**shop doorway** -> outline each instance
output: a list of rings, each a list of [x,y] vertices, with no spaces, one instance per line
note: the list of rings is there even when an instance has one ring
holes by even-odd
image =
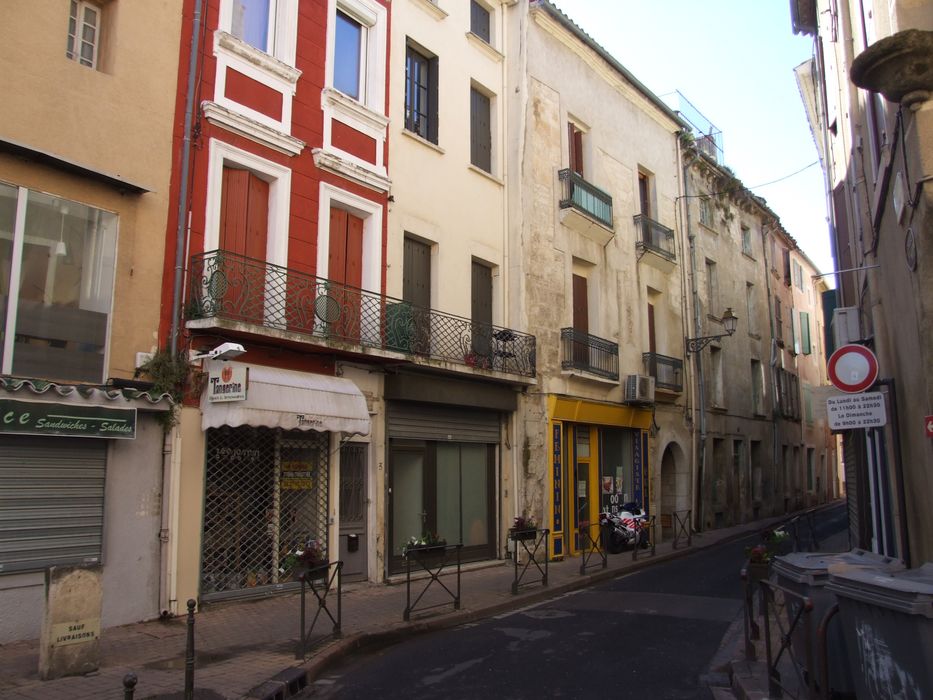
[[[342,577],[348,581],[365,580],[367,576],[368,556],[368,537],[367,522],[369,501],[367,486],[367,453],[369,445],[365,443],[346,443],[340,449],[339,502],[340,523],[339,530],[339,559],[343,562]]]
[[[589,527],[590,537],[598,538],[598,516],[599,510],[598,483],[598,434],[596,428],[586,425],[572,425],[568,441],[572,454],[572,459],[568,460],[572,473],[569,510],[572,514],[571,525],[573,529],[571,554],[579,554],[585,548],[585,542],[581,537],[581,526]]]

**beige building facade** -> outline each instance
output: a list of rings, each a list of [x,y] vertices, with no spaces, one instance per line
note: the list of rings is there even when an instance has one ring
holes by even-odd
[[[38,636],[45,601],[45,570],[50,567],[88,567],[101,570],[102,604],[99,622],[104,627],[155,617],[165,608],[162,493],[167,449],[160,417],[171,402],[132,382],[138,354],[156,350],[171,159],[171,133],[178,62],[177,39],[152,43],[152,36],[179,37],[181,3],[103,3],[58,1],[6,3],[0,33],[3,104],[0,108],[0,388],[0,404],[7,419],[0,434],[0,470],[5,483],[12,484],[0,518],[8,527],[0,557],[0,609],[5,610],[0,642]]]

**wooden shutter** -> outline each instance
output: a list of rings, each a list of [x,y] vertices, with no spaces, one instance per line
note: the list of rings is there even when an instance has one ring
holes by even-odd
[[[801,350],[803,354],[811,354],[812,350],[811,345],[811,340],[809,320],[809,312],[800,312],[800,328]]]
[[[403,300],[417,306],[430,308],[430,281],[431,273],[430,246],[406,236],[404,240],[403,280]]]
[[[489,357],[491,353],[492,295],[492,277],[490,268],[477,262],[473,262],[471,278],[471,315],[473,323],[472,342],[473,351],[484,357]]]
[[[582,177],[584,176],[583,145],[583,132],[572,123],[568,123],[568,128],[569,134],[568,138],[570,151],[570,164],[571,170]]]
[[[491,134],[490,111],[490,98],[475,89],[471,89],[471,164],[491,173]]]
[[[587,286],[587,278],[574,274],[573,279],[573,328],[578,332],[584,334],[588,334],[588,309]]]
[[[656,353],[655,319],[653,304],[647,304],[648,320],[648,334],[649,352],[653,354]]]
[[[651,218],[650,193],[650,184],[648,176],[646,174],[639,172],[638,176],[639,192],[640,212],[644,217]]]
[[[362,286],[362,256],[363,220],[342,209],[331,208],[330,218],[328,276],[331,281],[358,288]]]
[[[481,5],[475,0],[471,0],[471,32],[489,43],[491,38],[490,29],[490,13]]]
[[[224,167],[222,181],[220,228],[220,249],[258,260],[265,260],[268,222],[269,184],[247,170]]]

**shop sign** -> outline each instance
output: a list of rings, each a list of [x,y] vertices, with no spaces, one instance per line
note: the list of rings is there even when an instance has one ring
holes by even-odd
[[[212,366],[209,373],[208,386],[208,402],[226,402],[246,400],[248,385],[248,367],[241,365],[232,365],[224,362],[221,366]]]
[[[561,532],[563,528],[562,523],[562,509],[563,499],[562,490],[561,441],[561,425],[556,423],[553,427],[552,446],[553,492],[553,531],[557,533]]]
[[[51,625],[50,646],[63,646],[94,641],[100,638],[100,618],[91,618],[89,619],[79,620]]]
[[[312,473],[313,467],[312,463],[304,461],[295,460],[291,461],[283,461],[281,464],[281,473],[280,480],[281,490],[310,490],[312,487]]]
[[[881,392],[865,393],[831,397],[827,399],[827,410],[829,426],[831,430],[840,430],[881,427],[887,423],[884,398]]]
[[[642,476],[642,443],[640,438],[637,434],[633,442],[633,501],[640,505],[643,503],[642,496],[643,481]]]
[[[643,492],[643,499],[640,503],[644,514],[648,516],[650,504],[650,488],[648,448],[648,431],[642,431],[641,435],[642,451],[641,449],[642,456]]]
[[[136,425],[136,409],[98,406],[34,402],[0,398],[0,433],[121,439],[135,439]]]

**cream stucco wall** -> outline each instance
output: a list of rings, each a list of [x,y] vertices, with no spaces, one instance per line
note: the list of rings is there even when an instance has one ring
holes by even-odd
[[[104,3],[100,70],[85,67],[65,57],[69,10],[69,0],[10,0],[4,4],[0,33],[0,71],[4,97],[0,105],[2,138],[149,189],[145,194],[120,194],[115,188],[6,157],[0,157],[0,180],[41,190],[112,211],[119,215],[117,272],[107,376],[132,377],[136,351],[151,351],[156,345],[171,163],[171,135],[175,103],[182,1]]]

